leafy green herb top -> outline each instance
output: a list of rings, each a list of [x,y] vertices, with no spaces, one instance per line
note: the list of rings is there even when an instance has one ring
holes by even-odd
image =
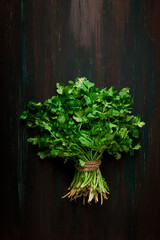
[[[131,106],[133,101],[129,92],[129,88],[123,88],[119,93],[112,87],[109,89],[106,88],[102,89],[96,88],[93,83],[89,82],[86,78],[76,78],[75,82],[69,81],[67,87],[62,83],[57,83],[57,95],[52,97],[44,102],[43,104],[32,101],[28,103],[27,110],[21,115],[21,119],[26,119],[28,127],[37,127],[40,129],[38,136],[27,139],[34,145],[38,145],[40,150],[38,154],[42,159],[46,157],[55,157],[57,156],[65,158],[65,160],[70,159],[77,161],[84,167],[85,161],[96,160],[106,151],[117,159],[121,159],[121,153],[124,152],[129,153],[133,156],[134,150],[141,148],[140,143],[134,144],[134,138],[139,138],[139,130],[145,123],[141,121],[140,115],[136,116],[133,115]]]

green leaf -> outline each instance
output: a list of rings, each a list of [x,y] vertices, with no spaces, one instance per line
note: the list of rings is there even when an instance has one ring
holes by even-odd
[[[112,115],[115,116],[119,116],[120,112],[116,110],[113,109],[112,111]]]
[[[115,156],[116,160],[119,160],[121,158],[121,154],[117,152],[116,152]]]
[[[125,138],[127,135],[127,128],[126,127],[122,127],[119,131],[120,136],[123,138]]]
[[[51,99],[47,99],[44,103],[44,105],[49,106],[51,103],[52,105],[52,100]]]
[[[86,80],[86,78],[82,77],[84,78],[76,78],[75,85],[75,87],[84,91],[84,92],[88,92],[88,88],[84,85],[84,83]]]
[[[114,138],[114,134],[106,134],[105,137],[107,141],[112,140]]]
[[[79,159],[79,163],[83,168],[85,165],[85,161],[81,159]]]
[[[143,121],[138,123],[138,127],[143,127],[145,124]]]
[[[122,151],[125,151],[127,153],[129,150],[129,146],[123,145],[122,146]]]
[[[76,111],[73,113],[77,116],[72,116],[74,117],[72,118],[78,122],[82,122],[82,120],[83,112],[81,111]]]
[[[108,90],[107,94],[108,92],[108,96],[113,96],[114,94],[114,87],[113,86]]]
[[[126,118],[126,122],[128,122],[132,120],[133,118],[133,116],[131,115],[127,115]]]
[[[59,115],[57,119],[59,123],[63,123],[61,124],[65,123],[66,119],[65,114],[61,114],[63,115]]]
[[[117,128],[117,125],[110,122],[109,123],[109,127],[112,128]]]
[[[27,140],[28,142],[33,144],[34,145],[38,144],[40,140],[39,137],[35,137],[33,138],[28,138]]]
[[[130,96],[129,93],[129,88],[123,88],[119,93],[119,94],[122,99],[127,98],[131,97]]]
[[[140,143],[136,144],[138,145],[135,145],[133,149],[136,150],[140,149],[141,147]]]
[[[85,137],[79,137],[79,140],[83,146],[89,147],[93,147],[94,145],[93,139],[92,141],[90,138],[86,139]]]
[[[59,152],[59,150],[57,149],[53,149],[52,148],[51,153],[53,156],[58,156]]]
[[[94,87],[95,84],[90,82],[85,78],[84,85],[89,89],[93,87]]]
[[[74,85],[74,82],[70,80],[68,82],[69,85]]]
[[[84,95],[84,99],[85,99],[87,105],[91,104],[92,103],[90,98],[88,96]]]
[[[43,151],[45,152],[38,152],[38,156],[42,159],[47,158],[45,157],[50,157],[51,154],[47,151]]]
[[[28,105],[28,109],[34,110],[37,109],[37,110],[41,108],[40,107],[43,105],[39,102],[33,101],[29,101]]]
[[[63,93],[64,85],[62,83],[58,83],[56,84],[57,90],[57,92],[61,95]]]
[[[22,119],[26,119],[27,118],[29,114],[29,110],[25,111],[23,111],[22,115],[19,117]]]
[[[79,117],[73,116],[73,119],[77,121],[78,122],[82,122],[82,117]]]
[[[43,121],[42,124],[44,125],[42,125],[46,130],[51,131],[52,129],[50,125],[48,125],[50,124]]]

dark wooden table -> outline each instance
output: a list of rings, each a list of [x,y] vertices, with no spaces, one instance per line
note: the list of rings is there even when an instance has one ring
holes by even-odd
[[[2,0],[0,6],[1,17],[0,26],[0,42],[1,52],[0,56],[1,68],[1,146],[1,212],[0,217],[1,221],[0,240],[125,240],[160,240],[160,234],[160,94],[160,1],[156,0],[38,0],[26,0],[16,1]],[[80,201],[70,203],[68,199],[61,199],[72,179],[74,172],[72,164],[64,165],[60,159],[40,160],[37,156],[37,149],[26,142],[27,138],[32,135],[32,131],[27,129],[19,118],[29,100],[43,101],[55,94],[55,84],[60,81],[66,83],[70,80],[74,80],[76,76],[85,76],[99,87],[114,86],[119,90],[124,87],[130,87],[134,102],[134,114],[141,114],[146,126],[141,130],[140,139],[142,146],[141,150],[136,153],[134,157],[125,156],[119,162],[105,155],[101,169],[111,189],[110,199],[102,206],[98,204],[84,207]]]

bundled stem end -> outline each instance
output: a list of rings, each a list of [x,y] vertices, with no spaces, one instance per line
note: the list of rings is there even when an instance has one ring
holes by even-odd
[[[102,176],[101,172],[99,168],[95,169],[97,170],[92,171],[84,172],[77,170],[76,171],[72,182],[69,188],[68,187],[69,192],[61,198],[69,197],[67,198],[70,198],[70,201],[75,200],[80,197],[84,198],[83,199],[83,203],[84,205],[86,201],[86,197],[88,199],[87,201],[90,205],[93,200],[96,204],[99,200],[99,195],[100,197],[101,206],[103,203],[103,199],[108,199],[109,189],[106,182]]]

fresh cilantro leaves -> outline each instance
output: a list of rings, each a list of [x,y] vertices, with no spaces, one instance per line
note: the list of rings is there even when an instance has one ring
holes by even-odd
[[[44,154],[38,154],[42,158],[50,156],[70,157],[75,160],[85,151],[86,158],[90,161],[91,155],[91,150],[95,153],[97,157],[106,151],[117,159],[120,159],[121,152],[132,152],[140,148],[140,144],[134,146],[134,138],[138,138],[139,134],[139,128],[144,127],[144,122],[142,122],[140,116],[133,116],[131,106],[133,101],[129,92],[129,88],[123,88],[119,93],[112,87],[109,89],[106,88],[102,89],[95,88],[94,83],[89,82],[86,78],[77,78],[74,83],[70,80],[68,86],[65,86],[61,83],[57,83],[57,95],[45,101],[43,104],[30,101],[26,109],[21,116],[21,119],[25,119],[29,127],[37,127],[40,129],[40,133],[38,137],[32,138],[32,143],[38,145]],[[55,155],[55,150],[57,151]]]

